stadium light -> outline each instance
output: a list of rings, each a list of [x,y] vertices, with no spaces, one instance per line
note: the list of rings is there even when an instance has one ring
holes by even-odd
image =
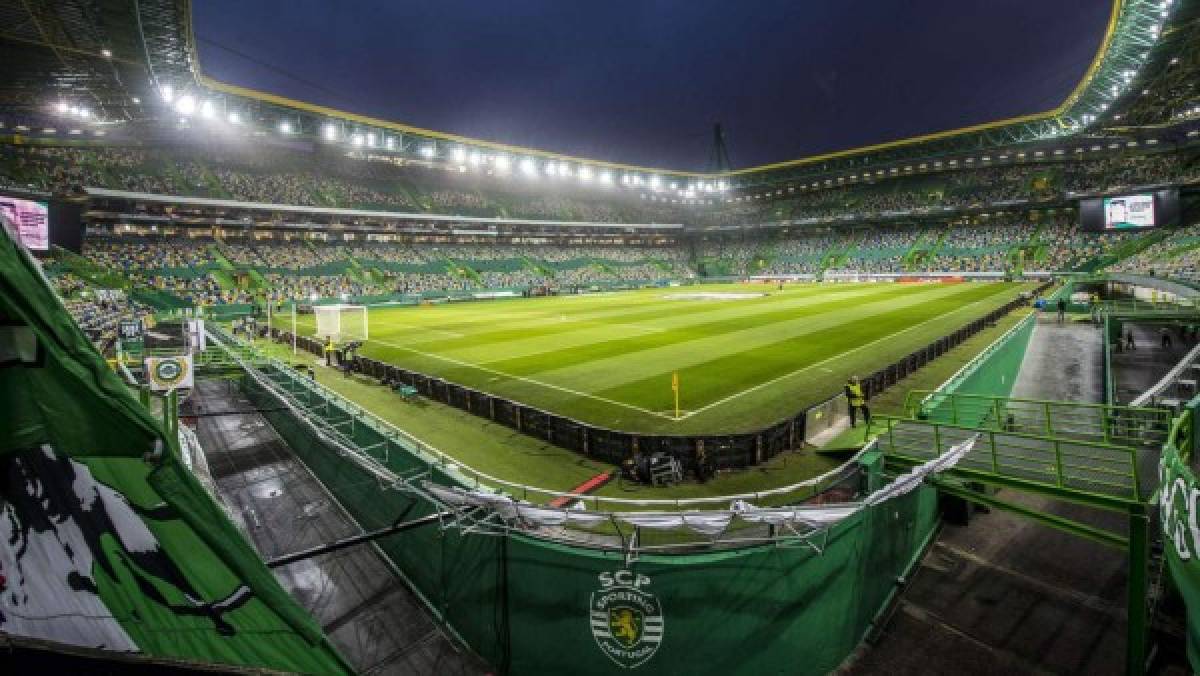
[[[368,132],[365,137],[366,139],[366,145],[371,148],[374,148],[376,145],[376,135],[372,132]]]
[[[288,120],[284,119],[279,124],[279,131],[284,134],[291,134],[293,130],[292,124]]]
[[[532,178],[536,178],[537,174],[538,174],[535,162],[529,158],[525,158],[521,160],[520,165],[521,172],[526,176]]]
[[[593,177],[593,173],[591,168],[586,166],[581,166],[578,173],[579,177],[582,182],[590,182]]]
[[[135,105],[140,105],[141,101],[139,97],[133,96],[135,97],[131,97],[131,102]]]
[[[559,177],[567,177],[571,176],[572,172],[571,166],[565,162],[561,162],[559,165]]]
[[[613,181],[612,175],[610,171],[605,171],[600,174],[599,180],[602,184],[607,185],[611,185]]]
[[[357,133],[351,136],[351,141],[354,146],[362,146],[364,143],[364,138],[362,134],[357,134]]]
[[[506,156],[501,155],[494,158],[494,165],[496,170],[503,173],[508,171],[510,167],[510,159]]]
[[[433,158],[436,152],[434,147],[432,144],[428,144],[421,147],[419,152],[422,156],[426,158]]]
[[[205,119],[213,119],[215,116],[215,107],[212,101],[206,100],[200,105],[200,114]]]
[[[160,89],[160,94],[162,98],[165,103],[169,104],[173,101],[174,97],[174,92],[173,87],[169,84],[165,84]]]
[[[66,114],[70,110],[70,106],[64,101],[61,101],[56,104],[56,110],[61,114]]]
[[[474,166],[478,166],[482,163],[482,158],[481,154],[477,151],[470,152],[469,160],[470,164]]]
[[[396,142],[394,137],[388,137],[385,142],[385,145],[388,150],[394,150]]]
[[[112,58],[112,54],[113,55],[111,50],[107,48],[102,48],[101,53],[102,57],[107,58]]]
[[[649,178],[649,184],[652,189],[658,190],[660,183],[660,178],[656,175]]]
[[[557,164],[553,162],[547,162],[545,165],[544,170],[547,175],[553,176],[557,174]]]
[[[89,119],[91,116],[91,111],[86,108],[79,108],[79,116],[84,119]]]
[[[227,118],[229,123],[233,125],[238,125],[241,123],[241,119],[239,113],[235,111],[228,112]]]
[[[452,156],[455,162],[461,164],[465,162],[466,156],[466,150],[460,146],[456,146],[452,151]]]
[[[191,115],[195,110],[196,105],[195,98],[189,94],[185,94],[180,96],[174,107],[178,113],[184,116]]]
[[[334,141],[337,139],[338,133],[336,126],[332,123],[326,123],[323,128],[323,136],[326,141]]]

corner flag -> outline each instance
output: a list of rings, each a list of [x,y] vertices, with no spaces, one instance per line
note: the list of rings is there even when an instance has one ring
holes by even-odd
[[[680,414],[679,405],[679,376],[677,371],[672,374],[672,389],[674,394],[675,406],[675,417],[679,418]]]

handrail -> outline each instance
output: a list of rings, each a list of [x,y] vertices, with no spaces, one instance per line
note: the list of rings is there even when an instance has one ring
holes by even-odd
[[[1029,403],[1042,405],[1049,404],[1058,406],[1078,408],[1101,409],[1121,411],[1153,413],[1159,413],[1167,411],[1160,407],[1111,405],[1087,402],[1076,402],[1027,398],[1006,397],[995,395],[967,393],[947,393],[930,390],[915,389],[910,391],[909,398],[918,393],[927,393],[947,397],[984,399],[1020,403]],[[906,400],[905,411],[911,408]]]
[[[1163,392],[1174,383],[1177,378],[1182,374],[1183,370],[1200,360],[1200,344],[1194,347],[1166,374],[1153,386],[1134,399],[1131,405],[1138,406],[1152,400]]]

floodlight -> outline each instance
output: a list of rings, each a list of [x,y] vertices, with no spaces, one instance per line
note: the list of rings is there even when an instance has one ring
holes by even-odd
[[[508,170],[510,165],[509,157],[504,156],[497,156],[494,161],[495,168],[499,171],[503,172]]]
[[[80,108],[79,112],[79,116],[84,119],[87,119],[91,117],[91,111],[86,108]]]
[[[395,150],[395,138],[391,137],[388,137],[385,142],[385,145],[388,150]]]
[[[470,153],[469,161],[471,165],[477,166],[481,164],[482,160],[481,154],[477,150]]]
[[[590,182],[593,176],[592,168],[585,166],[581,166],[578,173],[580,180],[584,182]]]
[[[337,139],[338,133],[336,126],[331,123],[326,123],[323,128],[323,138],[328,141],[333,141]]]
[[[189,94],[181,95],[175,105],[176,110],[180,115],[188,116],[194,112],[196,105],[194,97]]]
[[[112,53],[110,49],[105,48],[101,50],[101,55],[105,58],[110,58],[112,57]]]
[[[536,177],[537,173],[537,167],[533,160],[529,158],[523,158],[520,163],[520,168],[523,174],[530,177]]]
[[[660,182],[660,178],[657,176],[652,176],[649,180],[650,187],[656,190],[659,188]]]
[[[61,114],[65,114],[69,111],[70,107],[66,102],[59,101],[56,106],[57,111]]]
[[[435,148],[432,144],[428,144],[421,147],[419,152],[422,156],[426,158],[433,158],[435,154]]]
[[[559,175],[563,177],[569,177],[571,174],[571,168],[569,164],[565,162],[559,163]]]
[[[556,163],[552,162],[547,162],[545,166],[545,173],[552,176],[557,174],[558,169]]]
[[[466,153],[465,149],[460,146],[454,148],[452,152],[452,156],[455,161],[461,164],[465,161],[466,157]]]
[[[612,183],[613,180],[611,172],[605,171],[600,174],[600,182],[607,185]]]
[[[362,134],[356,134],[351,137],[351,141],[354,146],[362,146],[364,143],[364,138]]]
[[[279,124],[279,131],[284,134],[288,134],[292,133],[293,129],[292,124],[287,120],[282,120]]]
[[[365,137],[367,146],[373,148],[376,146],[376,136],[374,132],[368,132]]]
[[[136,105],[140,105],[141,101],[140,98],[135,96],[136,97],[131,97],[131,102]]]
[[[233,125],[238,125],[241,121],[239,113],[235,111],[228,112],[227,118],[229,123]]]
[[[160,89],[160,93],[165,103],[170,104],[174,97],[174,91],[172,85],[166,84],[168,85],[163,85]]]
[[[212,101],[206,100],[200,105],[200,113],[203,118],[208,119],[213,119],[215,115],[215,107]]]

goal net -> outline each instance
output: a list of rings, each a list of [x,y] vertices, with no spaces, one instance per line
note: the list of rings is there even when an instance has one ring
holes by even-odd
[[[355,340],[364,341],[368,339],[368,315],[366,306],[358,305],[335,304],[337,305],[319,305],[313,307],[316,320],[316,328],[315,335],[323,339],[331,336],[335,342],[342,342]]]

